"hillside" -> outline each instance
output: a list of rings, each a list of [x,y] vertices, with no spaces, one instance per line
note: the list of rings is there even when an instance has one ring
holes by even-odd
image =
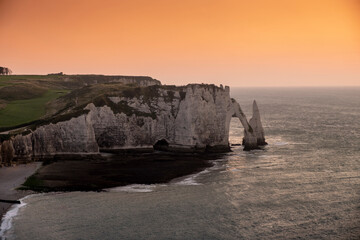
[[[161,85],[160,81],[148,77],[138,76],[115,76],[93,75],[72,75],[51,74],[47,75],[12,75],[0,76],[0,131],[10,129],[42,118],[51,116],[64,108],[62,103],[69,104],[72,100],[77,101],[79,93],[84,93],[82,97],[87,97],[86,93],[94,85],[98,86],[107,84],[114,85],[134,85],[138,86]],[[90,99],[95,96],[89,94]],[[61,100],[56,100],[60,98],[61,96]],[[104,89],[102,87],[98,89]]]

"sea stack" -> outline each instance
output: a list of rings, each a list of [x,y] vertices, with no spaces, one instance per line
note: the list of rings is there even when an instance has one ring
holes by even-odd
[[[260,146],[267,145],[267,143],[265,141],[264,133],[264,129],[263,129],[260,117],[260,113],[256,102],[254,99],[253,104],[253,117],[250,119],[249,123],[253,130],[257,139],[257,145]]]
[[[253,116],[248,123],[246,116],[241,109],[240,105],[235,101],[237,100],[232,99],[234,114],[234,116],[239,118],[240,121],[244,128],[244,136],[243,140],[244,150],[247,151],[255,149],[259,149],[261,145],[262,146],[267,144],[265,141],[264,132],[261,121],[258,107],[256,102],[254,99],[253,106]]]

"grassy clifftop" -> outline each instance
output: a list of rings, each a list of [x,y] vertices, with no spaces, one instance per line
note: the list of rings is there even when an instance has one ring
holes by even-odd
[[[110,85],[116,86],[130,84],[137,86],[156,85],[162,84],[157,80],[150,77],[134,76],[115,76],[93,75],[61,75],[53,74],[51,75],[14,75],[0,76],[0,128],[9,128],[37,120],[44,117],[48,117],[64,109],[71,107],[76,107],[70,105],[78,105],[78,98],[81,104],[93,99],[97,96],[102,94],[108,90]],[[105,88],[101,85],[109,85]],[[93,87],[95,85],[98,87]]]

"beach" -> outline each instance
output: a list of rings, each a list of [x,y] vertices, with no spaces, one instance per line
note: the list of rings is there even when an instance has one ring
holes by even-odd
[[[20,199],[29,194],[29,191],[16,190],[17,186],[18,187],[41,166],[41,163],[37,162],[26,164],[16,165],[18,166],[0,168],[0,199],[5,200],[16,200]],[[12,204],[10,203],[4,203],[0,202],[0,212],[1,218],[5,214]]]

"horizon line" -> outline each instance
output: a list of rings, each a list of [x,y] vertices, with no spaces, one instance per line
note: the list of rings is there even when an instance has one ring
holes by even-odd
[[[232,88],[349,88],[353,87],[357,88],[360,87],[360,83],[359,85],[239,85],[235,86],[226,84],[204,83],[197,83],[195,80],[194,82],[190,82],[186,84],[179,84],[179,86],[184,86],[190,84],[212,84],[219,85],[228,86]],[[149,75],[137,75],[119,74],[115,74],[93,73],[72,73],[68,74],[61,72],[55,73],[57,72],[53,72],[51,73],[41,73],[43,74],[35,73],[21,73],[17,74],[1,75],[0,76],[37,76],[35,75],[41,76],[54,75],[62,73],[64,75],[92,75],[113,76],[134,77],[147,77],[160,81],[162,85],[175,85],[171,83],[163,83],[160,79],[152,77]]]

